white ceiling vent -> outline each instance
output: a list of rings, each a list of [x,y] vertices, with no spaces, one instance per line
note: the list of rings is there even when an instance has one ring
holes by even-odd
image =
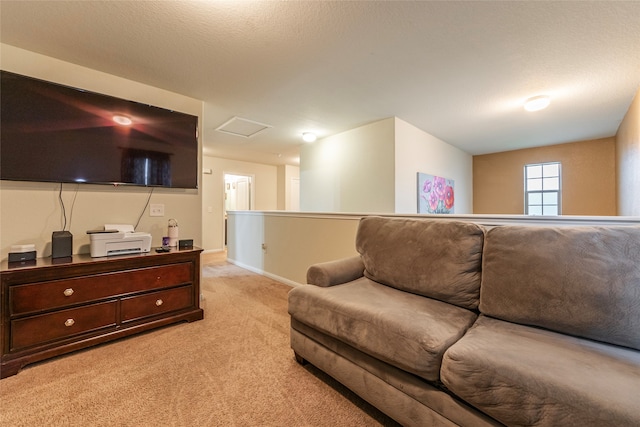
[[[272,127],[272,126],[235,116],[215,129],[218,131],[229,134],[246,138],[249,138],[263,131]]]

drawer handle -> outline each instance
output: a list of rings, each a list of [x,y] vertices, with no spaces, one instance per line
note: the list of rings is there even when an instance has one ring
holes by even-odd
[[[69,288],[65,289],[63,293],[64,293],[64,295],[68,297],[72,295],[73,295],[74,291],[72,288]]]
[[[159,307],[160,306],[163,304],[163,300],[162,299],[158,299],[157,301],[156,299],[155,305]]]
[[[67,319],[64,324],[65,324],[66,327],[70,327],[74,325],[75,323],[74,319],[70,318],[71,319]]]

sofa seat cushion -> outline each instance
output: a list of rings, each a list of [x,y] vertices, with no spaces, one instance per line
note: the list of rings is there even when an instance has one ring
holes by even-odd
[[[566,227],[501,226],[490,229],[486,234],[483,258],[482,279],[479,308],[483,314],[508,321],[552,330],[640,350],[640,227],[632,226],[589,227],[585,226]]]
[[[481,265],[484,234],[484,229],[476,224],[446,220],[389,218],[371,216],[362,218],[359,225],[356,237],[356,249],[360,253],[365,268],[364,275],[373,280],[396,288],[436,299],[470,309],[477,309],[480,295]]]
[[[564,335],[542,329],[505,322],[481,315],[465,336],[445,353],[442,367],[441,380],[449,390],[477,408],[505,424],[523,426],[639,426],[640,422],[639,400],[640,392],[640,352],[631,349]]]
[[[394,366],[417,375],[425,379],[434,381],[439,379],[440,365],[445,350],[463,335],[477,317],[474,312],[436,300],[405,292],[377,283],[367,278],[361,278],[348,283],[327,288],[309,285],[293,288],[289,294],[289,313],[293,318],[326,334],[336,338],[369,355],[380,359]]]

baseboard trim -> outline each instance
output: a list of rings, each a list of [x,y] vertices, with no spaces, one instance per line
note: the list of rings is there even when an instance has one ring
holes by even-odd
[[[210,249],[206,250],[203,250],[202,254],[209,254],[216,253],[220,253],[225,251],[225,249]]]
[[[303,284],[285,278],[271,273],[265,272],[265,271],[243,263],[227,257],[227,262],[235,265],[239,267],[274,280],[292,287],[302,286]]]

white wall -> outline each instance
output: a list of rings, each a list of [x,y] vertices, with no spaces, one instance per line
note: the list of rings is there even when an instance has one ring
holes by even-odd
[[[167,233],[168,218],[176,218],[180,225],[180,238],[193,238],[195,244],[200,246],[202,231],[201,195],[199,190],[155,189],[149,203],[160,203],[165,205],[165,217],[150,217],[148,210],[143,211],[150,189],[142,187],[121,187],[90,185],[64,184],[63,197],[67,211],[67,222],[71,221],[69,230],[73,235],[73,253],[89,252],[89,238],[85,231],[100,227],[107,223],[135,223],[142,214],[138,230],[152,233],[152,246],[160,246],[162,237]],[[203,103],[198,100],[122,78],[20,49],[0,43],[0,67],[4,70],[148,104],[197,115],[201,124]],[[51,232],[62,229],[62,213],[58,200],[59,184],[0,181],[0,258],[6,258],[11,245],[32,243],[36,245],[37,255],[41,257],[50,255]],[[75,205],[71,216],[70,209],[75,196]]]
[[[300,158],[300,178],[301,182],[300,205],[302,212],[394,212],[394,118],[389,118],[319,140],[315,142],[301,147]]]
[[[417,213],[417,173],[422,172],[455,180],[455,212],[461,214],[472,213],[472,156],[452,146],[396,117],[392,117],[326,138],[301,148],[301,211],[309,212]]]
[[[296,179],[299,180],[300,174],[300,169],[298,166],[286,165],[277,166],[278,174],[277,205],[278,210],[292,210],[299,211],[299,202],[297,206],[292,206],[292,193],[294,190],[292,187],[292,180]],[[298,189],[297,199],[299,200],[299,191]]]
[[[202,246],[205,251],[220,251],[224,249],[224,174],[249,175],[253,177],[253,192],[255,205],[252,209],[261,210],[276,210],[278,205],[278,175],[277,166],[232,160],[225,159],[203,155],[203,169],[211,169],[212,173],[202,175],[203,182],[202,209],[203,222],[202,231]]]
[[[448,144],[404,121],[396,117],[395,122],[395,213],[404,213],[413,214],[417,213],[417,173],[420,172],[443,177],[454,180],[455,214],[472,214],[473,198],[473,156],[453,146]]]
[[[616,135],[617,177],[617,215],[640,215],[640,90],[638,90],[633,101],[622,122]]]

